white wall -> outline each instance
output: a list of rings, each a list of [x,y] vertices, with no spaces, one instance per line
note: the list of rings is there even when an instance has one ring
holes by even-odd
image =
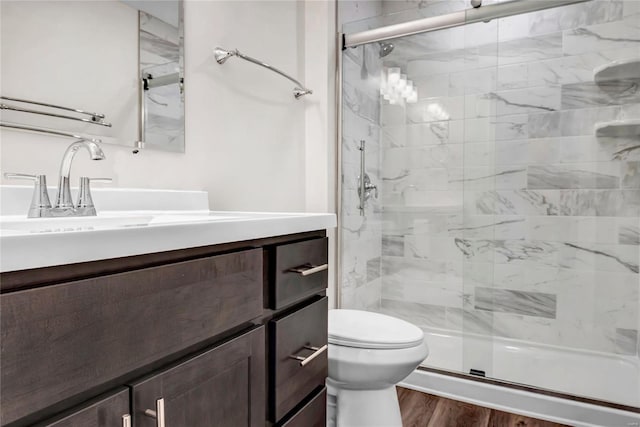
[[[103,145],[107,160],[93,163],[80,151],[71,172],[75,177],[81,175],[113,177],[115,186],[126,187],[209,190],[212,209],[272,211],[333,211],[331,175],[334,161],[329,150],[332,145],[333,89],[330,64],[326,62],[333,54],[333,40],[329,40],[333,23],[334,2],[307,2],[308,13],[323,13],[319,16],[306,18],[305,1],[187,1],[185,7],[186,152],[182,155],[148,150],[135,155],[126,147]],[[1,166],[2,172],[46,173],[50,184],[55,184],[60,159],[69,139],[1,130]],[[271,72],[233,57],[222,67],[213,60],[212,49],[215,45],[231,49],[235,48],[283,69],[314,89],[314,94],[296,101],[292,94],[293,84]],[[314,33],[305,39],[305,26],[312,26],[323,34]],[[310,73],[308,84],[305,71]],[[52,82],[57,78],[51,73]]]
[[[336,155],[336,93],[335,89],[336,65],[336,51],[337,41],[335,24],[336,14],[336,3],[332,1],[309,1],[304,4],[304,18],[305,35],[304,44],[305,82],[315,93],[307,98],[305,138],[306,143],[305,158],[305,207],[306,211],[336,212],[336,184],[337,180]],[[328,294],[330,308],[335,307],[335,282],[337,264],[335,243],[336,237],[335,230],[328,230],[329,242],[329,258],[330,262]]]
[[[250,210],[304,210],[304,160],[305,98],[295,101],[292,94],[292,83],[273,73],[233,57],[222,66],[216,63],[211,53],[214,46],[238,50],[274,65],[304,81],[304,68],[298,63],[301,52],[297,4],[293,2],[208,2],[186,2],[185,9],[186,69],[188,73],[186,111],[186,134],[190,173],[198,175],[210,193],[214,208]]]
[[[0,31],[2,67],[2,95],[74,107],[105,114],[107,123],[113,121],[115,126],[111,128],[80,122],[3,110],[1,120],[43,127],[56,127],[62,123],[67,131],[114,137],[121,140],[135,141],[138,134],[138,120],[134,112],[138,101],[137,91],[138,85],[138,14],[136,10],[120,2],[20,1],[3,1],[0,5]],[[7,100],[7,104],[27,108],[34,107]],[[56,114],[68,114],[55,109]]]
[[[383,0],[340,0],[339,5],[338,21],[341,26],[345,24],[361,21],[372,17],[379,16],[383,13]]]

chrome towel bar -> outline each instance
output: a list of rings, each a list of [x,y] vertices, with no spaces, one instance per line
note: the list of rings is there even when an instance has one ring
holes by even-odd
[[[102,140],[68,132],[50,129],[11,123],[4,122],[0,122],[0,127],[16,130],[23,131],[41,133],[72,138],[80,140],[84,140],[93,142],[101,144]]]
[[[41,106],[67,111],[89,116],[89,119],[85,118],[71,116],[24,108],[2,103],[0,103],[0,109],[43,115],[54,117],[85,122],[90,124],[94,124],[108,127],[112,127],[111,123],[104,122],[105,114],[93,113],[82,110],[46,103],[17,98],[2,96],[0,96],[0,99],[10,101]]]
[[[114,139],[107,137],[106,141],[87,134],[80,134],[52,129],[25,125],[0,121],[0,127],[18,131],[39,133],[81,140],[104,144],[113,144],[113,142],[109,141]],[[144,148],[144,142],[140,141],[134,141],[134,145],[132,149],[132,154],[137,154]]]
[[[314,93],[309,89],[307,88],[300,82],[277,68],[249,56],[243,54],[236,49],[231,51],[226,50],[219,47],[214,48],[214,55],[217,62],[222,65],[231,57],[235,56],[270,70],[282,76],[296,84],[294,88],[294,97],[297,99],[305,95]]]

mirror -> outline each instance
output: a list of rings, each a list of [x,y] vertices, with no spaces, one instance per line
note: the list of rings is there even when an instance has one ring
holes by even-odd
[[[51,114],[40,114],[2,109],[2,122],[74,133],[100,139],[106,143],[179,152],[184,152],[184,75],[183,12],[181,0],[134,1],[54,1],[4,0],[0,3],[1,20],[0,27],[2,78],[2,104],[24,110],[32,110]],[[86,116],[41,105],[20,102],[16,99],[63,106],[104,115],[104,119],[86,120]],[[77,117],[85,117],[85,121],[50,116],[52,114]]]

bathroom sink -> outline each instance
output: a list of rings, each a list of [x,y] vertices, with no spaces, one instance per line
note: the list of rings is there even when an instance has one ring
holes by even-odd
[[[154,218],[149,215],[131,215],[119,216],[70,217],[46,218],[3,217],[0,220],[0,232],[5,235],[23,234],[32,233],[53,233],[86,231],[124,227],[145,226]]]
[[[5,235],[11,235],[41,233],[61,233],[104,230],[133,227],[143,227],[182,224],[189,224],[201,222],[228,221],[242,219],[242,215],[231,215],[215,212],[189,213],[175,213],[170,211],[160,212],[146,212],[142,211],[138,213],[126,212],[111,212],[97,216],[79,217],[33,218],[27,218],[16,216],[0,218],[0,232]]]
[[[87,217],[25,218],[34,192],[32,186],[0,186],[0,253],[0,272],[5,272],[110,259],[200,247],[300,233],[336,227],[336,219],[334,214],[319,213],[210,211],[207,192],[195,191],[98,188],[91,192],[98,211],[98,216]]]
[[[220,221],[235,220],[243,218],[241,215],[230,215],[213,212],[205,212],[201,214],[195,214],[187,213],[183,214],[165,213],[154,215],[149,222],[149,225],[159,225],[164,224],[193,222],[210,221]]]

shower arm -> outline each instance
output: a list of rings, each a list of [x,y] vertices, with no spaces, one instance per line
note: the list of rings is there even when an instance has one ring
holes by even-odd
[[[236,56],[247,61],[268,69],[278,74],[296,84],[294,91],[294,95],[296,99],[308,94],[313,94],[312,90],[306,88],[302,83],[280,70],[268,64],[239,52],[237,49],[230,51],[217,47],[214,50],[215,59],[220,64],[224,64],[229,57]]]

